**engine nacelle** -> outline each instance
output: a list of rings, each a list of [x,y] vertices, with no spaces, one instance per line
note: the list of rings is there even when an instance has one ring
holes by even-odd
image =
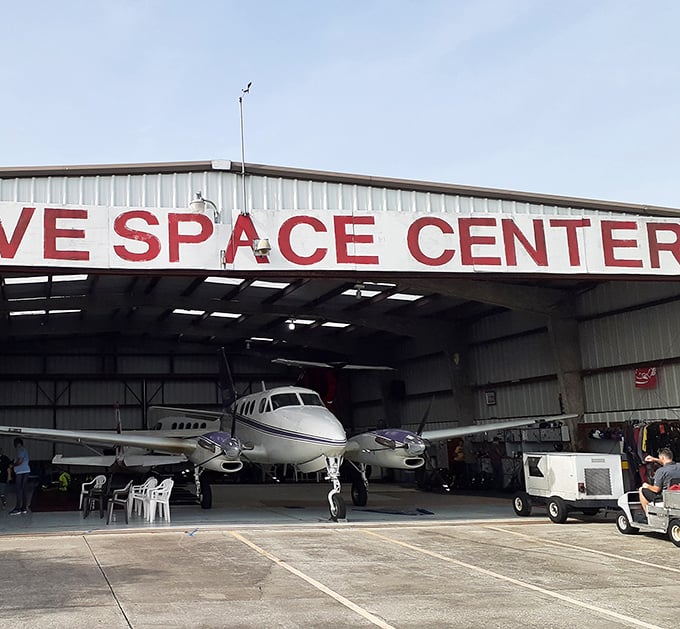
[[[200,436],[197,441],[196,448],[188,457],[189,461],[196,466],[222,473],[235,473],[242,469],[244,463],[240,460],[241,450],[240,441],[227,432],[211,432]]]
[[[364,433],[351,437],[348,442],[348,451],[344,458],[359,463],[381,467],[399,469],[416,469],[424,465],[425,461],[421,455],[425,450],[425,444],[421,437],[412,432],[399,429],[384,429]]]

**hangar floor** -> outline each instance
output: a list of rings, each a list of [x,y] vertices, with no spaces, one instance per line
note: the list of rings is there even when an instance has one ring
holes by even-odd
[[[94,512],[84,520],[79,511],[61,511],[32,513],[10,517],[8,511],[15,505],[11,495],[6,510],[0,512],[0,534],[75,531],[158,529],[172,527],[203,527],[233,525],[259,525],[317,524],[329,522],[327,495],[331,485],[323,483],[297,483],[242,485],[237,484],[213,485],[213,509],[203,510],[196,505],[171,505],[171,524],[160,521],[149,523],[134,515],[126,525],[122,510],[114,510],[115,521],[108,525]],[[420,491],[413,487],[375,482],[370,485],[367,507],[353,507],[348,484],[343,487],[343,496],[347,504],[347,522],[361,524],[388,522],[474,519],[482,517],[510,518],[513,514],[509,495],[499,497],[490,495],[440,494]]]
[[[5,576],[0,604],[0,621],[14,627],[303,627],[524,627],[677,627],[680,616],[680,569],[673,558],[679,550],[659,535],[621,536],[610,518],[551,524],[541,512],[529,518],[514,518],[508,498],[427,494],[393,485],[373,485],[372,502],[375,511],[350,509],[347,523],[329,523],[316,498],[326,494],[322,485],[219,487],[217,508],[208,512],[184,505],[172,509],[172,525],[102,524],[96,514],[84,521],[77,512],[39,513],[13,517],[1,512],[0,569]],[[664,568],[653,562],[660,557]]]

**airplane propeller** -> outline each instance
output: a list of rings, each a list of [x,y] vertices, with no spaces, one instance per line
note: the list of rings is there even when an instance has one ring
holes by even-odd
[[[223,411],[226,415],[231,405],[231,436],[235,438],[236,422],[236,391],[234,382],[224,348],[223,346],[220,350],[220,383],[222,398]]]
[[[416,434],[421,437],[425,426],[434,401],[434,396],[432,396],[425,412],[417,429]]]

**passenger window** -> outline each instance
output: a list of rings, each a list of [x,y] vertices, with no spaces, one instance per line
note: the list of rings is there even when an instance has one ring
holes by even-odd
[[[171,428],[173,429],[173,430],[178,428],[176,427],[178,427],[176,422],[173,422]]]
[[[268,399],[264,397],[260,400],[259,409],[258,408],[259,412],[261,415],[265,410],[267,400]]]

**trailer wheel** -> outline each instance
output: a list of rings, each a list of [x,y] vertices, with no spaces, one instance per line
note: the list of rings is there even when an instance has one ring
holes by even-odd
[[[680,519],[675,519],[671,520],[669,524],[668,532],[668,536],[670,540],[675,546],[680,547]]]
[[[517,492],[513,498],[513,508],[516,514],[516,515],[524,517],[529,516],[531,512],[532,508],[530,497],[526,492]]]
[[[624,512],[620,512],[616,519],[616,526],[620,533],[628,535],[633,534],[639,533],[639,529],[632,526],[627,516]],[[669,534],[670,536],[670,529]]]
[[[568,516],[568,509],[566,504],[563,499],[557,496],[553,496],[549,498],[547,505],[548,517],[555,523],[564,523]]]

